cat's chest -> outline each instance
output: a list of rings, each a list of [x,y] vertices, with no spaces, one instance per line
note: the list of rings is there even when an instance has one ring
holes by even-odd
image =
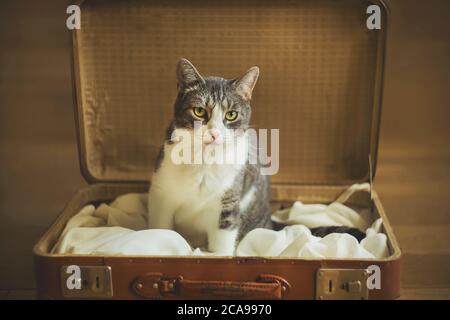
[[[187,172],[178,173],[176,183],[173,187],[176,195],[178,204],[173,215],[175,229],[185,237],[198,244],[204,243],[204,236],[210,231],[218,228],[219,219],[222,209],[222,199],[225,192],[232,187],[234,178],[236,174],[234,171],[222,172],[217,172],[210,168],[211,170]]]
[[[184,188],[179,191],[185,194],[184,198],[180,200],[179,205],[174,213],[174,222],[177,229],[182,230],[186,227],[189,229],[195,229],[200,230],[217,225],[220,213],[221,213],[221,206],[222,192],[212,189],[190,184],[192,185],[184,185]]]
[[[158,175],[159,180],[163,183],[165,189],[172,194],[174,199],[178,204],[175,215],[194,216],[200,214],[205,211],[220,211],[222,198],[225,192],[233,187],[236,177],[240,171],[240,167],[223,165],[205,166],[178,166],[171,163],[164,163]]]
[[[190,172],[178,175],[177,184],[175,187],[177,188],[177,194],[179,194],[183,209],[190,209],[186,211],[195,212],[210,209],[214,207],[220,208],[221,199],[226,191],[233,186],[233,182],[236,175],[235,171],[223,169],[223,172],[220,172],[216,169],[209,169],[199,172]]]

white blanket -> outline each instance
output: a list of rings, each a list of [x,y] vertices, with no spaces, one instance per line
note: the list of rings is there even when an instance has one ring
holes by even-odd
[[[304,204],[298,201],[290,208],[276,211],[273,216],[273,221],[287,225],[282,231],[275,231],[264,229],[256,229],[248,233],[241,241],[236,250],[236,256],[267,256],[331,258],[368,258],[378,259],[388,256],[387,236],[381,232],[383,222],[379,218],[370,226],[368,209],[359,213],[344,204],[350,196],[356,192],[368,192],[369,186],[365,184],[352,186],[330,205],[316,204]],[[190,246],[188,242],[178,233],[171,230],[147,229],[146,217],[147,213],[147,194],[134,194],[121,195],[110,204],[102,204],[96,208],[92,205],[87,205],[69,220],[60,238],[53,249],[53,253],[120,255],[155,255],[159,256],[176,255],[216,255]],[[355,227],[366,231],[366,237],[359,244],[356,238],[348,234],[332,233],[322,238],[313,236],[308,228],[319,226],[344,226]]]

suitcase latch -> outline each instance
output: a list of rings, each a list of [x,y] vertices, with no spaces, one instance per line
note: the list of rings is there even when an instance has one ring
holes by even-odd
[[[107,266],[85,266],[71,265],[61,267],[61,283],[62,293],[65,298],[88,299],[99,299],[112,298],[113,294],[112,277],[111,267]]]
[[[367,280],[369,275],[366,269],[330,269],[322,268],[317,271],[316,278],[316,299],[323,300],[352,300],[350,299],[364,300],[368,300],[368,293]]]

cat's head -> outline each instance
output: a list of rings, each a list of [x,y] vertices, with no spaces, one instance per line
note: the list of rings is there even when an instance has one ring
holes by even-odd
[[[231,138],[238,138],[249,126],[251,115],[251,108],[250,104],[252,93],[259,75],[259,67],[253,67],[240,77],[230,80],[219,77],[202,77],[192,63],[185,59],[181,59],[177,64],[178,92],[174,108],[173,131],[179,130],[190,131],[195,135],[202,136],[202,144],[207,145],[218,145],[227,144]],[[196,121],[197,126],[193,127]]]

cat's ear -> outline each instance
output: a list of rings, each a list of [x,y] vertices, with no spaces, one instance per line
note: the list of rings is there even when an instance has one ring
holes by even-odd
[[[252,93],[253,90],[257,81],[259,74],[259,68],[255,66],[251,68],[244,74],[244,75],[234,81],[233,84],[236,88],[236,92],[245,100],[249,101],[251,99]]]
[[[178,86],[179,90],[191,89],[204,83],[204,79],[202,77],[196,69],[191,62],[183,58],[178,61],[177,67],[177,72]]]

